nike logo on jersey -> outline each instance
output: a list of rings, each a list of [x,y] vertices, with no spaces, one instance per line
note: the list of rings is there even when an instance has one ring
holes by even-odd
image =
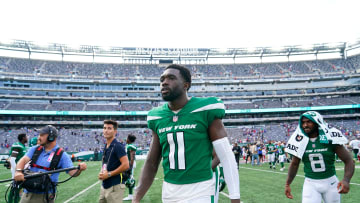
[[[187,124],[185,125],[179,125],[167,127],[159,129],[159,133],[162,133],[172,131],[173,127],[175,131],[178,130],[196,129],[197,125],[198,124]]]
[[[329,151],[328,150],[328,148],[324,148],[322,149],[318,149],[306,150],[306,153],[319,152]]]
[[[337,182],[333,182],[333,183],[330,184],[333,185]]]

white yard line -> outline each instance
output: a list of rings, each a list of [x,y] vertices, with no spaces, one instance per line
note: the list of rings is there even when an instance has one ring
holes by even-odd
[[[229,195],[223,192],[221,192],[219,193],[225,196],[225,197],[229,198]]]
[[[69,199],[64,202],[65,203],[67,203],[73,200],[90,189],[99,183],[101,182],[99,181],[96,182],[92,185],[86,188]]]
[[[230,199],[229,195],[223,192],[221,192],[219,193]],[[244,203],[242,200],[241,203]]]

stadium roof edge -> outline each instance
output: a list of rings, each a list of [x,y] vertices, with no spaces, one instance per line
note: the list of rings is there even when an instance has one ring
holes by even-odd
[[[231,64],[238,63],[243,63],[244,58],[255,58],[259,63],[268,62],[262,58],[282,57],[281,61],[297,61],[296,56],[308,56],[319,55],[330,55],[325,57],[321,57],[321,59],[332,58],[346,58],[360,53],[360,40],[350,43],[346,42],[330,43],[313,44],[309,46],[297,45],[278,47],[234,48],[221,49],[217,48],[153,48],[131,47],[105,47],[90,45],[82,45],[75,48],[65,44],[52,43],[44,46],[31,41],[19,40],[14,40],[11,42],[0,42],[0,52],[7,51],[11,56],[11,52],[23,52],[28,54],[25,58],[33,58],[33,55],[57,55],[60,57],[52,60],[67,61],[90,62],[92,57],[93,63],[96,59],[105,58],[101,60],[110,61],[109,58],[113,58],[118,59],[119,63],[143,63],[158,64],[160,60],[173,59],[175,63],[204,64],[223,63],[227,63]],[[68,56],[78,56],[78,59],[67,60]],[[81,57],[88,57],[87,61],[82,61]]]

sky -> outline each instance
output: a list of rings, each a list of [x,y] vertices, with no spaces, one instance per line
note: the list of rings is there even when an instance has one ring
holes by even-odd
[[[82,45],[94,45],[105,46],[168,48],[233,48],[267,46],[278,47],[286,45],[304,45],[318,43],[326,43],[352,41],[360,38],[359,13],[360,1],[352,0],[239,0],[223,0],[219,1],[207,0],[131,0],[117,1],[103,0],[99,1],[83,0],[30,0],[0,1],[0,41],[5,42],[11,39],[18,39],[36,42],[40,44],[51,43],[62,43],[75,46]]]

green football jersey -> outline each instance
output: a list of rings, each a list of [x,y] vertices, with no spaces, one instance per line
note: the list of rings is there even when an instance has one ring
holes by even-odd
[[[169,109],[168,104],[152,109],[148,114],[148,127],[158,134],[162,150],[162,154],[164,174],[165,181],[174,184],[187,184],[199,182],[211,179],[212,175],[211,163],[212,159],[212,153],[213,147],[208,135],[208,128],[215,119],[222,119],[225,114],[225,107],[223,103],[220,99],[212,97],[208,98],[198,98],[192,97],[184,107],[179,112],[175,113]]]
[[[127,144],[126,146],[127,154],[129,162],[130,162],[131,158],[130,151],[135,151],[136,152],[137,151],[137,147],[133,144]],[[134,159],[135,161],[135,156]]]
[[[273,144],[267,144],[266,146],[267,150],[267,154],[272,154],[275,152],[271,152],[275,149],[275,145]]]
[[[279,155],[284,155],[285,154],[285,150],[284,146],[279,146],[278,149]]]
[[[304,168],[305,176],[306,177],[314,179],[321,179],[328,178],[336,174],[334,162],[335,162],[335,146],[337,145],[330,144],[326,144],[320,143],[319,138],[318,138],[314,141],[316,142],[309,141],[304,154],[302,158],[304,164]]]
[[[15,142],[11,147],[9,155],[11,156],[12,153],[14,149],[17,149],[18,150],[18,154],[15,160],[16,163],[24,156],[27,150],[26,149],[25,145],[20,142]]]

